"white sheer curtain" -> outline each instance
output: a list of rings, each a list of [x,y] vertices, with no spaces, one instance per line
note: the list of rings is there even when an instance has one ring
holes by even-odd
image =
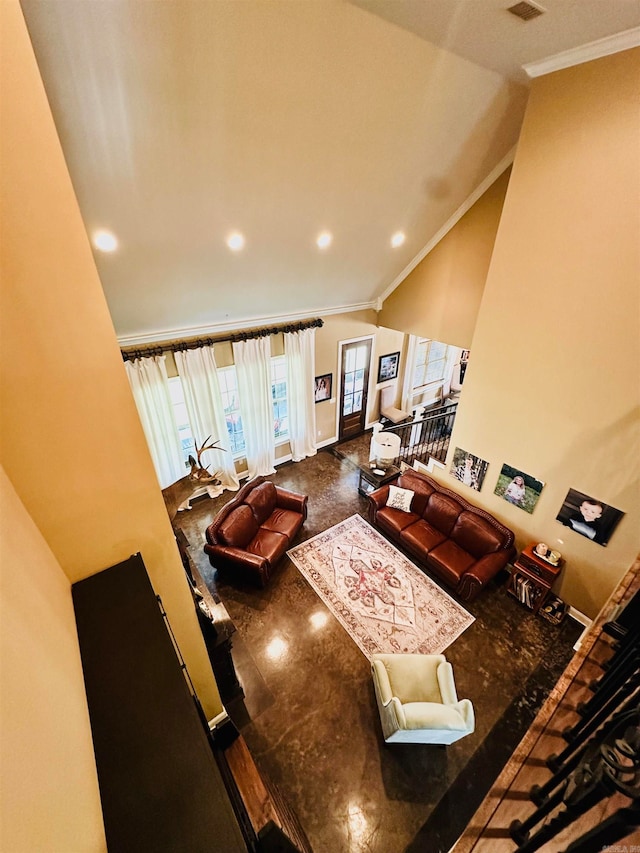
[[[233,349],[245,442],[245,448],[249,478],[274,473],[275,447],[270,361],[270,338],[266,336],[239,342],[233,342]]]
[[[161,488],[165,488],[187,474],[180,448],[180,440],[171,400],[164,355],[154,357],[143,358],[125,362],[125,367],[129,380]]]
[[[211,441],[218,441],[222,450],[207,451],[202,456],[203,463],[211,473],[217,473],[223,487],[233,490],[238,489],[239,485],[229,441],[213,346],[175,352],[175,359],[183,390],[190,425],[197,445],[201,445],[207,437],[211,436]]]
[[[408,343],[401,403],[401,409],[406,412],[412,412],[413,406],[413,388],[415,369],[416,349],[419,338],[410,334]]]
[[[287,361],[288,409],[289,437],[293,462],[308,457],[317,453],[315,439],[316,430],[314,390],[315,362],[315,327],[300,331],[284,334],[285,353]]]

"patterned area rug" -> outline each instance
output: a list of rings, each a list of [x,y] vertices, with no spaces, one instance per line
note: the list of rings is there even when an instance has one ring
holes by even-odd
[[[441,653],[474,621],[474,617],[425,575],[377,531],[358,515],[353,516],[288,551],[290,558],[367,657],[377,653]]]

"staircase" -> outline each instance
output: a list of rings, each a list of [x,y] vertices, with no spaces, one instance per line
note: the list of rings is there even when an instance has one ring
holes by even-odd
[[[394,463],[399,466],[403,462],[410,467],[416,460],[426,464],[430,457],[442,463],[445,461],[454,424],[458,405],[456,401],[431,410],[420,418],[411,422],[383,427],[382,433],[394,433],[400,437],[401,443],[399,455],[395,458]]]

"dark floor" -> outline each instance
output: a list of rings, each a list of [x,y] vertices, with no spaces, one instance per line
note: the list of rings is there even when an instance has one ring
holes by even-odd
[[[573,654],[572,648],[583,627],[569,618],[556,627],[529,612],[495,583],[467,608],[477,619],[445,652],[453,665],[459,696],[472,699],[476,716],[476,732],[450,746],[399,744],[384,744],[367,660],[287,557],[283,560],[268,589],[238,588],[217,577],[202,550],[205,527],[231,495],[225,492],[220,498],[198,502],[190,512],[180,513],[178,521],[189,539],[192,555],[209,588],[217,591],[237,629],[233,641],[234,662],[245,692],[245,703],[228,707],[260,768],[278,787],[298,816],[315,853],[397,853],[404,851],[445,853],[457,839]],[[369,437],[363,436],[296,464],[284,464],[271,479],[277,484],[309,495],[309,517],[297,541],[307,539],[355,513],[367,517],[367,500],[359,495],[357,462],[368,459]]]

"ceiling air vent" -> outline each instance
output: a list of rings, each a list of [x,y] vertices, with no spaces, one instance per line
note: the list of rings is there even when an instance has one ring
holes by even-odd
[[[529,21],[543,14],[546,10],[539,6],[531,2],[527,2],[524,0],[508,8],[507,11],[525,21]]]

